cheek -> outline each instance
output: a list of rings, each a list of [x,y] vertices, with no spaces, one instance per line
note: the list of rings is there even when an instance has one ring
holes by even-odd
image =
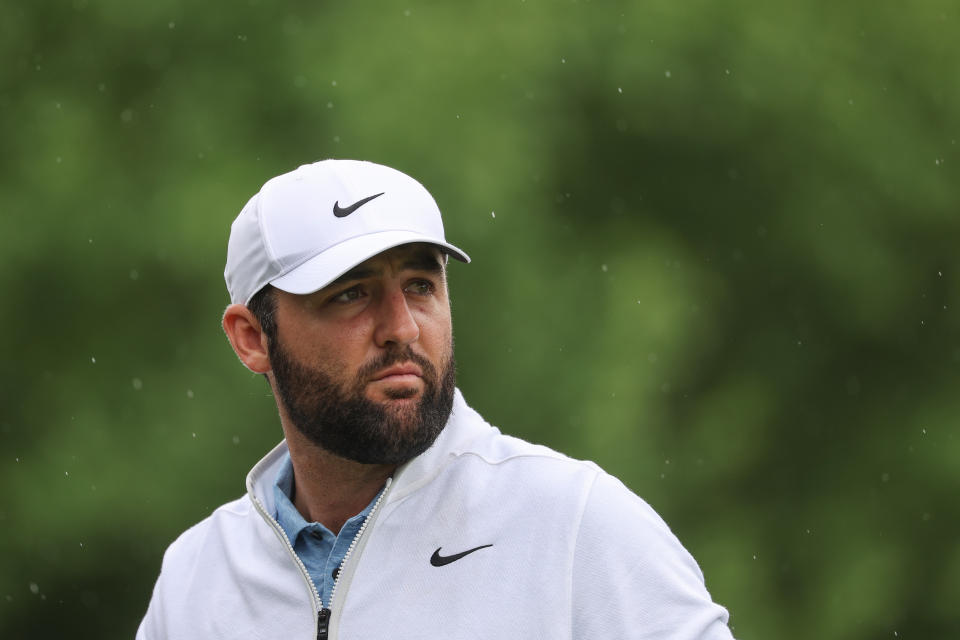
[[[448,312],[445,316],[435,317],[431,319],[429,323],[421,326],[421,342],[425,343],[425,347],[429,349],[438,356],[448,356],[452,346],[452,327],[449,314]]]
[[[368,354],[368,346],[370,342],[369,332],[363,325],[315,326],[297,335],[297,342],[291,346],[302,360],[317,363],[322,363],[325,369],[335,372],[342,372],[358,366]]]

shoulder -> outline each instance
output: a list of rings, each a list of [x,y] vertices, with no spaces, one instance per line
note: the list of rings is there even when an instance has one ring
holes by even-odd
[[[697,563],[682,545],[661,516],[648,503],[619,480],[592,462],[572,458],[547,447],[502,434],[497,429],[491,429],[457,453],[458,460],[473,460],[471,477],[478,478],[477,467],[485,468],[500,478],[495,484],[510,487],[514,495],[536,500],[539,508],[559,509],[575,519],[577,556],[582,562],[604,566],[614,562],[628,570],[646,567],[668,572],[683,580],[701,584],[703,578]]]
[[[596,479],[605,473],[595,463],[572,458],[546,446],[531,443],[516,437],[502,434],[496,428],[491,428],[482,435],[455,452],[456,459],[462,462],[470,461],[500,475],[516,478],[526,490],[538,489],[567,499],[571,498],[570,489],[576,485],[578,493],[589,491]]]
[[[206,518],[183,532],[167,549],[148,609],[138,633],[138,638],[273,637],[277,618],[300,631],[291,631],[290,636],[299,636],[313,626],[309,592],[297,578],[298,570],[280,539],[283,534],[269,525],[247,495],[218,508]]]
[[[684,556],[688,556],[664,520],[645,500],[635,493],[616,477],[608,473],[594,462],[572,458],[543,445],[532,444],[523,440],[494,431],[473,449],[463,454],[479,457],[489,466],[502,468],[506,471],[512,468],[526,490],[535,490],[545,497],[552,496],[561,501],[579,501],[581,538],[588,539],[594,536],[604,536],[609,547],[612,541],[642,550],[648,550],[664,545]]]
[[[665,537],[671,540],[675,539],[666,522],[646,501],[631,490],[619,479],[599,469],[594,480],[584,514],[584,526],[601,528],[616,522],[630,522],[657,536]]]
[[[651,638],[667,637],[686,640],[730,639],[727,610],[713,602],[706,588],[703,575],[696,561],[652,507],[612,476],[602,472],[596,477],[582,515],[574,556],[574,594],[576,603],[574,616],[585,637],[629,637],[631,629],[651,629]]]
[[[226,532],[240,533],[244,527],[238,525],[249,518],[254,510],[248,495],[244,495],[219,507],[208,516],[181,533],[169,546],[164,555],[161,575],[179,572],[187,567],[194,565],[210,546],[221,546]]]

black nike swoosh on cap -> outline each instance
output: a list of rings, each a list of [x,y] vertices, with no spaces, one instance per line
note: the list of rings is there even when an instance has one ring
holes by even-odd
[[[372,200],[384,194],[384,192],[379,193],[360,200],[347,207],[343,208],[340,207],[338,201],[336,201],[333,207],[333,213],[336,217],[341,218],[348,216],[354,212],[360,207]]]
[[[449,556],[441,556],[440,551],[442,547],[438,547],[431,557],[430,560],[430,564],[435,567],[440,567],[449,564],[462,558],[478,550],[494,546],[491,544],[486,544]]]

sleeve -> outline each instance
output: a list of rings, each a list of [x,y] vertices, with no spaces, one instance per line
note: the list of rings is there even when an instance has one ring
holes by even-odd
[[[163,574],[162,571],[155,585],[149,605],[146,613],[140,624],[135,636],[136,640],[155,640],[168,637],[163,624],[162,601],[161,594]]]
[[[585,505],[574,552],[572,594],[572,636],[577,639],[710,640],[731,640],[727,610],[713,602],[705,587],[702,573],[695,561],[652,508],[611,475],[599,472]]]

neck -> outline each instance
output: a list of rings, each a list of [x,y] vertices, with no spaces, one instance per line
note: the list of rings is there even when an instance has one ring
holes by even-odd
[[[362,464],[333,455],[307,439],[294,428],[283,425],[294,471],[293,504],[307,521],[321,523],[333,533],[338,534],[346,520],[362,511],[377,494],[394,471],[397,465]]]

